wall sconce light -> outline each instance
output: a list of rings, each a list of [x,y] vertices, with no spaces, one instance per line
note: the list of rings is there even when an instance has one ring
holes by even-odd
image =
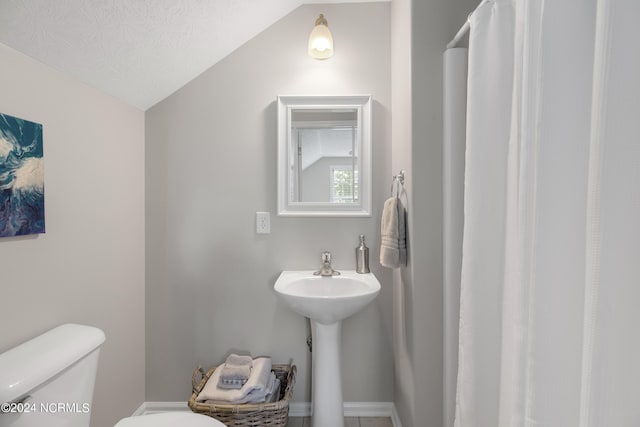
[[[308,53],[312,58],[319,59],[326,59],[332,56],[334,52],[332,35],[328,28],[328,24],[322,13],[316,21],[315,25],[309,37]]]

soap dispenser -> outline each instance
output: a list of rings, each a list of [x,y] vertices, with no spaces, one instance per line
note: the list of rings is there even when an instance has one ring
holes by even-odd
[[[360,242],[359,246],[355,249],[356,253],[356,272],[361,274],[365,274],[370,272],[369,267],[369,248],[365,244],[365,236],[360,234]]]

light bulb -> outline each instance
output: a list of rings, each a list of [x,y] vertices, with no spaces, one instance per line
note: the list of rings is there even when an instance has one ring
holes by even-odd
[[[333,56],[333,39],[330,31],[329,31],[327,22],[322,13],[317,20],[315,26],[312,31],[309,38],[308,54],[315,59],[326,59]]]

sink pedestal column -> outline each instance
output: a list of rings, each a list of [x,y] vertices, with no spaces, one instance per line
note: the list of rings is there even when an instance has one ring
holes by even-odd
[[[327,325],[311,320],[312,334],[312,427],[344,427],[344,415],[341,376],[341,321]]]

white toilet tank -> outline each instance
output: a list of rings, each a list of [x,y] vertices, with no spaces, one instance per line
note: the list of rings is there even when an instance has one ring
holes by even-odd
[[[103,331],[97,328],[74,324],[66,324],[51,330],[0,355],[0,427],[89,427],[92,400],[100,346],[106,340]]]

